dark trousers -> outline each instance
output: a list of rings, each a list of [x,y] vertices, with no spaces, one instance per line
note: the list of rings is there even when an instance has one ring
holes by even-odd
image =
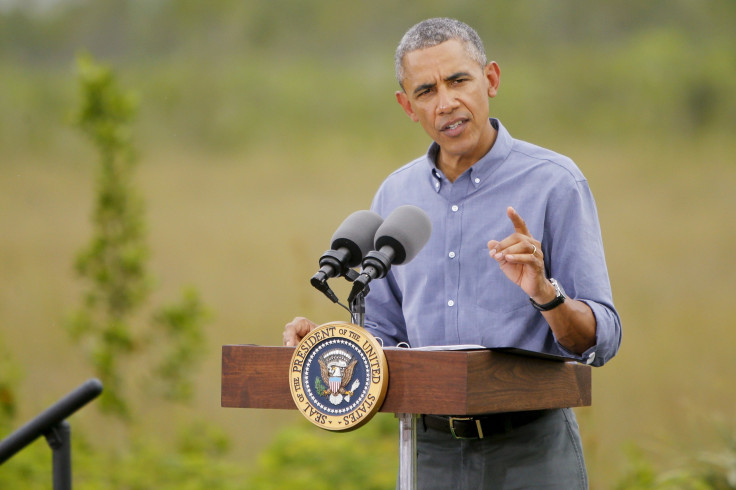
[[[504,433],[478,439],[456,440],[451,434],[423,426],[421,417],[417,422],[417,486],[418,490],[447,489],[457,490],[466,489],[525,489],[587,490],[587,477],[578,426],[574,413],[571,409],[549,410],[543,417]]]

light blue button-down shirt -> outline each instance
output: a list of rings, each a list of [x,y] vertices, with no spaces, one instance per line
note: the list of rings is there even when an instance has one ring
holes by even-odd
[[[393,172],[381,185],[371,207],[384,218],[399,205],[411,204],[422,208],[432,220],[432,233],[428,243],[410,263],[394,266],[385,279],[372,281],[366,300],[366,326],[388,346],[407,341],[412,347],[458,344],[478,344],[488,347],[510,347],[570,357],[595,365],[602,365],[616,354],[621,341],[621,322],[613,303],[595,203],[585,178],[572,160],[549,150],[513,138],[497,119],[490,119],[498,133],[494,146],[487,154],[453,182],[445,178],[434,163],[438,148],[434,143],[426,154]],[[487,240],[505,238],[515,230],[505,211],[511,205],[524,219],[532,236],[541,242],[547,276],[556,278],[569,296],[589,304],[596,318],[596,345],[580,356],[570,353],[556,341],[542,314],[533,308],[526,294],[502,273],[496,261],[489,256]]]

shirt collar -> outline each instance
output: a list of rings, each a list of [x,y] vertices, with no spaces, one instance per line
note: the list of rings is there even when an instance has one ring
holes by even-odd
[[[513,143],[513,139],[509,133],[499,120],[494,118],[490,118],[490,122],[497,131],[496,139],[490,151],[468,169],[468,171],[471,183],[476,189],[489,180],[491,175],[507,158],[511,150]],[[427,152],[427,161],[430,172],[430,182],[434,190],[438,192],[446,179],[440,170],[436,166],[437,157],[440,147],[435,141],[430,146]]]

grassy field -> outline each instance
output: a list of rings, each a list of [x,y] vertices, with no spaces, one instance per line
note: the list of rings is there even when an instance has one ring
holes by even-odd
[[[728,253],[736,238],[736,185],[735,144],[725,141],[626,141],[615,145],[576,140],[565,134],[536,141],[574,157],[586,174],[597,199],[615,298],[625,328],[620,356],[594,373],[593,407],[578,410],[593,488],[605,489],[621,475],[627,464],[625,449],[631,442],[641,447],[656,461],[669,467],[702,450],[719,448],[718,424],[734,430],[736,322],[732,311],[736,266]],[[145,407],[143,430],[169,431],[198,419],[222,426],[234,439],[231,457],[247,465],[274,433],[299,415],[282,411],[220,409],[219,405],[220,345],[233,343],[280,344],[282,325],[298,313],[322,322],[345,319],[345,313],[309,287],[308,281],[336,226],[353,210],[368,208],[374,188],[393,167],[423,150],[425,142],[418,138],[405,148],[370,150],[360,155],[338,142],[313,153],[295,155],[283,148],[257,147],[238,155],[218,156],[171,150],[146,152],[137,175],[147,203],[152,272],[159,280],[154,302],[177,296],[180,286],[195,284],[216,316],[208,328],[208,355],[197,380],[198,394],[194,408]],[[91,375],[79,349],[71,344],[60,323],[79,302],[80,286],[72,273],[72,260],[89,235],[94,157],[81,151],[77,159],[30,156],[3,161],[0,192],[0,333],[23,374],[19,395],[21,421],[29,418]],[[71,421],[85,430],[99,429],[105,421],[88,408]]]
[[[350,212],[368,207],[376,187],[391,170],[425,151],[428,139],[395,105],[391,55],[404,30],[419,18],[445,14],[474,22],[502,71],[501,92],[490,106],[514,135],[571,156],[587,176],[597,201],[616,305],[624,322],[621,354],[593,374],[593,406],[578,410],[593,490],[611,489],[629,467],[628,448],[635,445],[662,468],[676,468],[703,451],[724,449],[723,430],[736,440],[734,280],[736,264],[729,254],[736,240],[736,141],[736,64],[733,57],[735,8],[732,1],[650,3],[625,0],[609,2],[501,2],[490,7],[478,2],[369,3],[233,1],[204,2],[0,1],[0,349],[18,369],[18,424],[32,417],[93,374],[79,346],[72,344],[62,324],[81,302],[82,286],[73,271],[74,256],[90,240],[96,155],[68,121],[80,98],[74,56],[86,51],[115,69],[121,88],[134,91],[141,102],[134,130],[141,157],[136,179],[145,199],[151,273],[158,279],[150,304],[157,306],[176,300],[183,286],[194,285],[215,316],[207,326],[207,356],[196,377],[197,393],[193,406],[179,407],[152,400],[145,386],[129,386],[138,408],[134,432],[169,441],[180,430],[201,421],[221,427],[232,438],[233,450],[225,456],[247,468],[277,433],[302,417],[290,411],[238,410],[220,408],[220,354],[223,343],[281,344],[283,324],[298,314],[321,322],[347,319],[345,312],[308,285],[334,230]],[[99,414],[93,405],[71,418],[73,430],[108,447],[125,440],[122,427]],[[141,380],[147,373],[135,364],[126,366],[131,379]],[[57,5],[34,15],[22,5]],[[346,283],[333,285],[343,299],[347,294]]]

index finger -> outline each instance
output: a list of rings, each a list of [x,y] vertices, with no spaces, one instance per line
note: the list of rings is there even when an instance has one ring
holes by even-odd
[[[516,212],[514,208],[509,206],[507,209],[507,215],[511,221],[513,225],[516,232],[527,236],[531,236],[525,222],[521,216]]]

